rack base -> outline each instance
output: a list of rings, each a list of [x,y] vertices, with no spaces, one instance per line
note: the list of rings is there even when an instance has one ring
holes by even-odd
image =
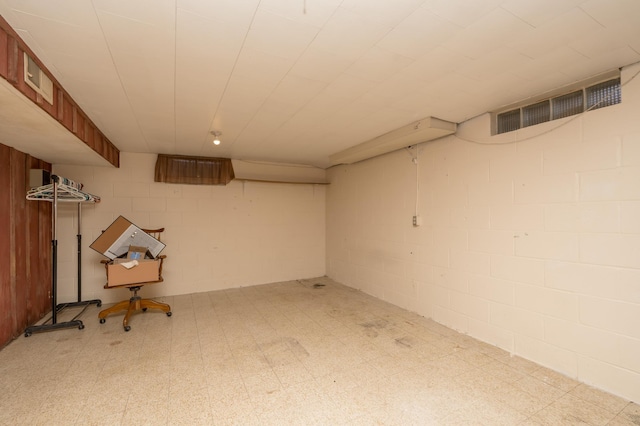
[[[77,328],[81,330],[84,329],[84,325],[81,320],[77,319],[86,309],[89,305],[94,304],[98,307],[101,307],[102,303],[100,299],[93,299],[93,300],[65,303],[56,305],[56,314],[69,307],[74,307],[83,306],[83,310],[70,321],[62,322],[49,323],[54,317],[50,318],[42,324],[27,327],[24,332],[24,337],[29,337],[34,333],[70,328]]]
[[[31,326],[26,328],[24,334],[25,337],[29,337],[34,333],[49,331],[67,328],[74,328],[76,327],[81,330],[85,327],[81,320],[73,320],[65,322],[60,322],[53,324],[46,324]]]
[[[72,302],[59,304],[56,307],[57,312],[59,312],[68,307],[87,306],[91,304],[95,304],[98,306],[96,307],[101,307],[102,303],[100,299],[94,299],[92,300],[76,302]]]

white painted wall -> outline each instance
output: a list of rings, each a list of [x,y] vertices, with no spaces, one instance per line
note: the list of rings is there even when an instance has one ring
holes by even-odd
[[[488,114],[461,124],[457,135],[355,164],[331,168],[327,196],[327,274],[334,279],[568,375],[634,401],[640,403],[640,77],[622,87],[623,104],[493,137]],[[623,70],[623,84],[640,71],[640,65]],[[411,222],[417,205],[423,225],[414,229]],[[417,155],[417,167],[411,160]]]
[[[325,185],[264,183],[232,181],[228,186],[184,185],[153,182],[156,155],[122,153],[120,169],[102,167],[54,165],[54,173],[83,183],[85,191],[101,196],[101,202],[95,205],[85,204],[82,211],[83,256],[82,269],[83,299],[101,298],[106,304],[130,297],[127,289],[104,289],[105,279],[104,267],[99,263],[103,256],[88,247],[120,214],[142,228],[166,227],[162,242],[167,243],[163,283],[145,287],[144,297],[184,294],[325,275]],[[77,264],[76,260],[77,206],[68,203],[59,205],[59,245],[58,302],[76,301]]]

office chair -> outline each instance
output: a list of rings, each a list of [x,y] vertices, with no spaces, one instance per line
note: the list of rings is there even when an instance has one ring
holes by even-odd
[[[158,259],[159,265],[158,279],[151,281],[139,283],[110,286],[106,283],[104,288],[117,288],[126,287],[134,294],[127,300],[122,301],[108,308],[101,311],[98,315],[101,324],[106,322],[106,317],[111,314],[126,310],[126,313],[123,320],[123,327],[126,332],[130,331],[129,319],[133,313],[140,311],[147,311],[148,308],[164,311],[169,318],[172,314],[170,305],[149,299],[144,299],[138,295],[138,291],[145,285],[163,282],[162,271],[163,263],[167,255],[160,255],[155,259]],[[161,234],[165,228],[158,229],[144,229],[142,230],[161,242]],[[108,265],[111,261],[106,259],[100,260],[105,266],[105,270],[108,275]]]

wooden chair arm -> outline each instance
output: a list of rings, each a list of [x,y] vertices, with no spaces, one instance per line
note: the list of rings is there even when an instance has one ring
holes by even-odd
[[[159,277],[160,281],[163,281],[162,273],[163,263],[167,256],[165,255],[160,255],[155,259],[158,259],[160,263],[159,266]]]

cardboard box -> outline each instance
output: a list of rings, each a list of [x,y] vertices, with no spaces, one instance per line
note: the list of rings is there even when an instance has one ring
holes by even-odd
[[[141,283],[155,281],[159,280],[159,276],[160,259],[145,259],[137,260],[138,265],[128,269],[121,264],[132,260],[124,259],[115,259],[107,265],[107,287],[119,286],[123,285]]]
[[[122,216],[119,216],[90,246],[90,247],[112,260],[127,254],[130,246],[139,246],[146,247],[153,258],[157,257],[166,245],[145,232]]]
[[[133,260],[137,260],[144,259],[148,256],[146,255],[149,254],[149,258],[153,258],[148,251],[147,247],[130,246],[127,255],[127,259]]]

